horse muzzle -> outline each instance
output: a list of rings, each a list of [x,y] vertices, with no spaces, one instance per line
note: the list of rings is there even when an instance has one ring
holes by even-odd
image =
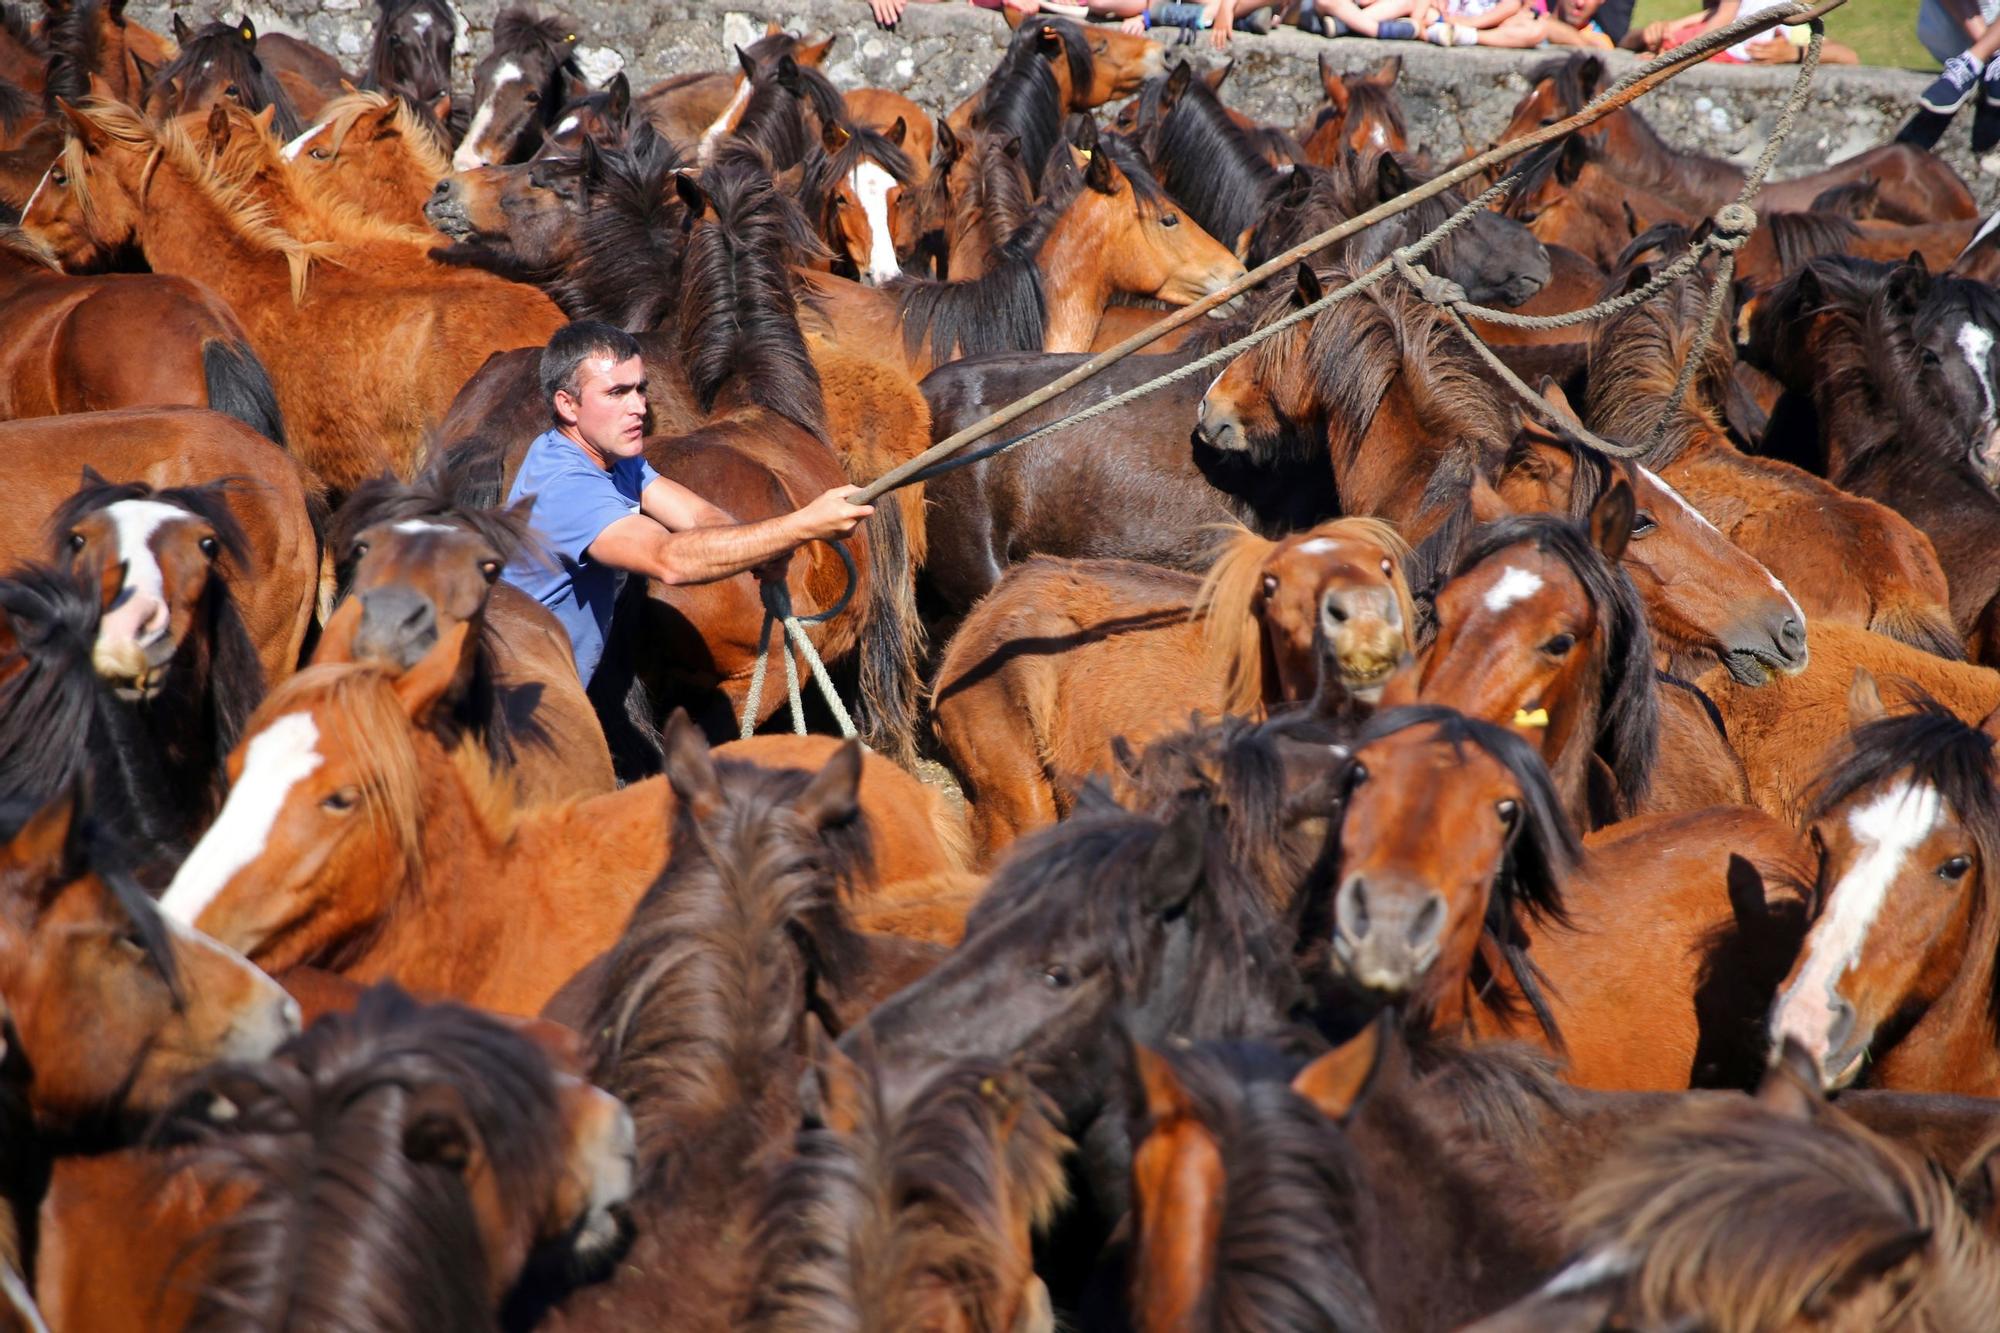
[[[475,231],[463,198],[460,183],[454,178],[448,177],[439,182],[423,209],[426,217],[437,231],[456,242],[471,238]]]
[[[1736,683],[1755,688],[1767,684],[1779,674],[1795,675],[1804,670],[1808,660],[1808,647],[1804,621],[1800,615],[1788,613],[1778,618],[1776,625],[1766,623],[1752,628],[1742,634],[1739,642],[1725,643],[1720,658]]]
[[[1205,396],[1198,406],[1194,434],[1201,443],[1217,450],[1228,452],[1244,452],[1247,448],[1247,437],[1235,413],[1230,408],[1218,406]]]
[[[1365,990],[1388,997],[1404,996],[1415,989],[1439,955],[1447,913],[1444,896],[1424,885],[1411,884],[1370,883],[1360,876],[1352,876],[1343,883],[1335,895],[1333,954],[1351,981]]]
[[[1837,994],[1828,993],[1817,1004],[1795,989],[1782,995],[1770,1023],[1771,1060],[1776,1063],[1788,1039],[1796,1042],[1813,1061],[1823,1090],[1831,1092],[1847,1088],[1858,1078],[1874,1036],[1874,1027],[1861,1028],[1854,1005]]]
[[[1969,462],[1974,473],[1990,492],[2000,497],[2000,424],[1988,425],[1985,432],[1974,444],[1970,451]]]

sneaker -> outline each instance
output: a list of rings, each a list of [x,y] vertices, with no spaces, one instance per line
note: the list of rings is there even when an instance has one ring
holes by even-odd
[[[1383,40],[1415,40],[1418,36],[1414,21],[1407,19],[1382,20],[1377,26],[1376,37]]]
[[[1265,6],[1233,21],[1234,31],[1265,35],[1271,31],[1274,24],[1274,14],[1271,7]]]
[[[1981,80],[1981,64],[1968,54],[1958,54],[1946,61],[1939,76],[1919,97],[1919,105],[1930,112],[1948,115],[1954,113],[1963,106]]]
[[[1980,85],[1980,95],[1982,104],[1989,107],[2000,107],[2000,60],[1989,62],[1982,75]]]

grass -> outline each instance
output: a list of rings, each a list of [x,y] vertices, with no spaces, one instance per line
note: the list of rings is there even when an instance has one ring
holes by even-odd
[[[1828,37],[1854,48],[1864,64],[1936,69],[1937,63],[1916,39],[1915,28],[1919,0],[1851,0],[1827,18]],[[1679,18],[1700,11],[1700,0],[1638,0],[1633,21],[1635,29],[1655,20]]]

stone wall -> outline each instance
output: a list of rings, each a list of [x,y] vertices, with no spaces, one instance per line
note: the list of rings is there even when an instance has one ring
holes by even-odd
[[[748,44],[772,18],[794,31],[837,34],[827,71],[843,88],[868,84],[898,89],[936,114],[960,102],[987,74],[1008,34],[998,14],[963,4],[912,4],[894,33],[876,29],[863,0],[775,0],[764,8],[732,8],[728,0],[573,0],[564,10],[579,22],[581,61],[595,79],[626,67],[637,84],[687,70],[727,67],[733,44]],[[1524,73],[1543,58],[1539,53],[1440,49],[1408,42],[1392,44],[1406,59],[1400,87],[1415,142],[1447,159],[1490,141],[1527,85]],[[1648,119],[1674,143],[1747,163],[1761,147],[1794,70],[1709,66],[1683,75],[1641,102]],[[1779,174],[1809,171],[1894,136],[1928,77],[1897,70],[1829,68],[1819,74],[1812,110],[1786,145]],[[1391,45],[1352,38],[1328,42],[1292,29],[1261,38],[1238,33],[1228,53],[1236,64],[1224,93],[1231,103],[1271,123],[1292,124],[1306,117],[1320,101],[1315,59],[1328,50],[1344,68],[1363,68],[1378,60]],[[365,49],[374,8],[372,0],[257,0],[243,9],[261,29],[292,30],[353,62]],[[1989,208],[2000,202],[2000,152],[1976,162],[1969,151],[1967,114],[1940,146]],[[461,0],[460,80],[469,91],[472,61],[487,48],[496,0]],[[171,7],[140,2],[128,7],[133,16],[164,29]],[[1205,42],[1185,48],[1189,57],[1206,66],[1219,58]],[[183,7],[190,22],[212,16],[210,8]]]

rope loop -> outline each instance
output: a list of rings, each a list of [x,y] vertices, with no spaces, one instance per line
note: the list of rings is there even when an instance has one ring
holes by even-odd
[[[1718,210],[1712,218],[1711,248],[1734,252],[1742,248],[1755,230],[1759,220],[1755,209],[1743,202],[1731,202]]]
[[[1412,262],[1406,249],[1398,249],[1393,256],[1398,273],[1415,288],[1426,302],[1436,305],[1457,308],[1469,303],[1468,293],[1456,281],[1433,272],[1420,262]]]

